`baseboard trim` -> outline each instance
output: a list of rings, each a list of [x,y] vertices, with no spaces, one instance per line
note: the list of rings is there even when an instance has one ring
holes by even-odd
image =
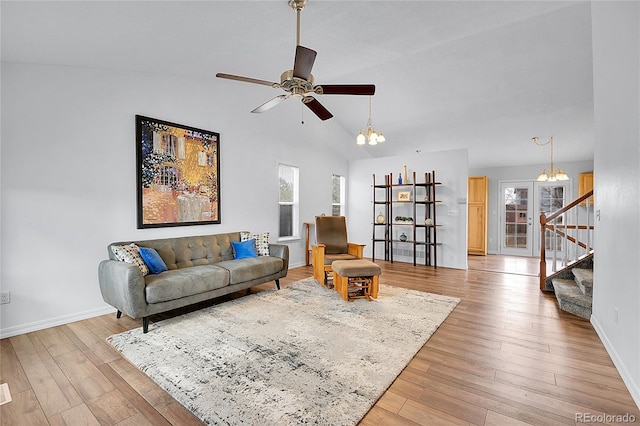
[[[590,321],[612,360],[622,379],[639,409],[640,409],[640,385],[634,381],[633,377],[629,373],[624,363],[619,356],[600,324],[597,318],[592,313]]]
[[[0,338],[2,339],[57,326],[66,324],[111,313],[116,312],[115,308],[108,306],[95,309],[62,316],[12,327],[0,329]]]

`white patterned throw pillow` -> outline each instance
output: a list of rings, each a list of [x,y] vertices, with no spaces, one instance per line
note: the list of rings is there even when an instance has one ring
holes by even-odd
[[[116,246],[110,246],[115,256],[118,260],[138,266],[142,272],[143,276],[149,275],[149,270],[147,266],[141,256],[139,250],[139,248],[136,244],[132,243],[128,245]]]
[[[256,253],[260,256],[269,256],[269,232],[260,233],[260,234],[248,232],[240,232],[241,241],[249,241],[252,237],[255,241],[255,245]]]

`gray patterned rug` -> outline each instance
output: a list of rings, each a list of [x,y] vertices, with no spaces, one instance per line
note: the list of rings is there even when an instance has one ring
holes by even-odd
[[[371,302],[363,299],[345,303],[336,291],[319,286],[310,278],[283,288],[261,292],[153,324],[147,335],[139,328],[108,337],[109,342],[129,360],[205,423],[219,425],[345,425],[356,424],[367,412],[455,307],[460,300],[381,284],[378,299]]]

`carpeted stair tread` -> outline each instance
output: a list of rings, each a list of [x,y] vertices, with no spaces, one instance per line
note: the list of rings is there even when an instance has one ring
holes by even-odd
[[[584,294],[588,296],[592,296],[593,288],[593,269],[573,268],[572,272],[575,278],[575,281],[580,289]]]
[[[552,281],[554,286],[555,294],[561,309],[565,311],[589,320],[591,315],[592,303],[592,297],[582,293],[575,280],[555,278]]]

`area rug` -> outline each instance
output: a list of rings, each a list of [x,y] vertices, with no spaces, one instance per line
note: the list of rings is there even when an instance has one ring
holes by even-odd
[[[219,425],[344,425],[357,424],[455,307],[459,299],[381,284],[378,299],[369,302],[365,298],[346,303],[338,293],[320,286],[311,277],[278,290],[264,291],[153,324],[146,335],[139,328],[108,337],[109,342],[129,360],[205,423]]]

